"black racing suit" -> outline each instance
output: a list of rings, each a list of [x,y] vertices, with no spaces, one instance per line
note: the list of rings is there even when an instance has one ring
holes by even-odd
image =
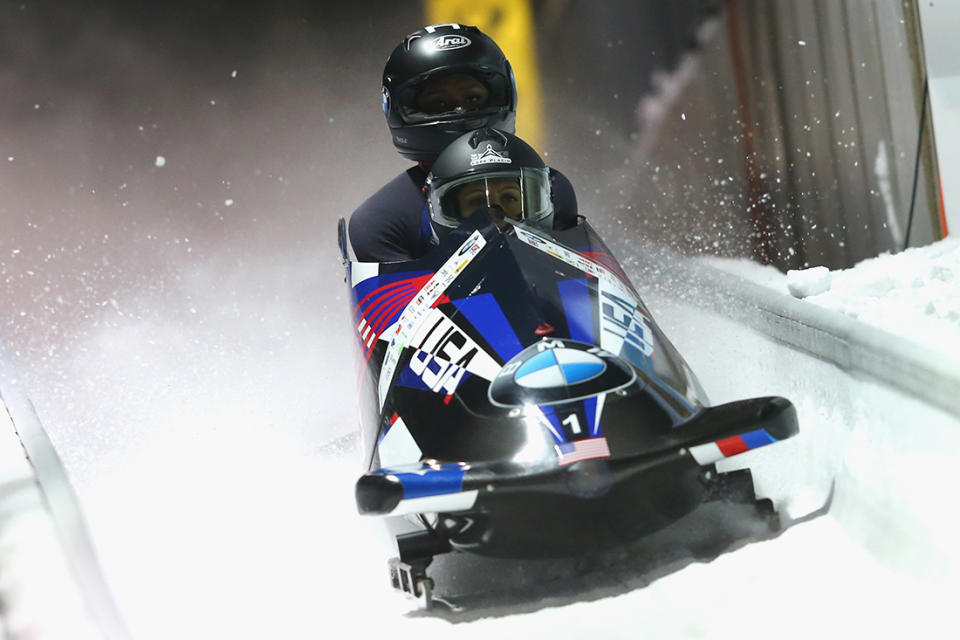
[[[421,257],[431,248],[434,236],[424,190],[427,172],[418,165],[411,168],[388,183],[369,198],[353,212],[349,222],[349,238],[358,262],[384,262],[410,260]],[[551,196],[554,208],[554,229],[565,229],[577,225],[577,202],[573,188],[568,179],[558,171],[550,168]]]

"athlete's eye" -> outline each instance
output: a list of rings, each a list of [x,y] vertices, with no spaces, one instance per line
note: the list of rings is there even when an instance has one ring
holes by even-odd
[[[501,202],[506,203],[513,204],[517,204],[520,202],[521,198],[520,192],[515,190],[508,190],[502,192],[500,198]]]
[[[479,108],[485,106],[487,99],[487,94],[484,92],[477,91],[471,93],[466,96],[464,101],[466,106],[473,108]]]
[[[486,197],[482,191],[477,193],[465,196],[461,204],[461,212],[464,217],[468,216],[479,209],[487,206]]]

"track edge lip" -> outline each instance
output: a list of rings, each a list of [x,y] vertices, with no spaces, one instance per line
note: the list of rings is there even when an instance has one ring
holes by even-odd
[[[0,344],[0,408],[7,412],[31,468],[46,511],[49,516],[76,586],[91,618],[104,638],[112,640],[127,640],[131,637],[104,575],[76,493],[71,485],[65,469],[26,392],[19,376],[2,344]]]

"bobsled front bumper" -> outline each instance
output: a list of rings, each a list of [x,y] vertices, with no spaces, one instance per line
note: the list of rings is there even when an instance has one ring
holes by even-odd
[[[418,464],[373,471],[362,476],[355,487],[359,513],[382,515],[440,513],[437,529],[454,547],[495,555],[528,555],[533,548],[541,555],[561,555],[582,549],[582,544],[613,544],[657,530],[683,516],[701,503],[716,496],[718,484],[713,465],[717,460],[790,437],[799,432],[794,406],[783,398],[771,397],[742,401],[705,409],[688,422],[667,432],[655,449],[631,455],[584,461],[565,466],[557,464],[530,465],[507,462],[422,462]]]

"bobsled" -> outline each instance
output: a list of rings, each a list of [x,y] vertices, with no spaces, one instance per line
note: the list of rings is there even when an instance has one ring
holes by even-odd
[[[505,558],[562,557],[622,544],[659,530],[728,491],[742,494],[742,482],[728,483],[714,465],[719,460],[779,442],[799,432],[794,406],[782,397],[762,397],[712,407],[693,372],[661,330],[617,261],[585,219],[565,231],[548,231],[512,221],[501,229],[484,210],[465,220],[420,260],[392,263],[361,263],[348,259],[344,221],[340,221],[339,240],[352,300],[352,318],[361,367],[361,443],[365,471],[354,487],[359,513],[385,518],[396,533],[398,557],[391,560],[392,585],[429,603],[434,585],[426,571],[436,554],[459,552]],[[756,500],[749,481],[749,500]]]

